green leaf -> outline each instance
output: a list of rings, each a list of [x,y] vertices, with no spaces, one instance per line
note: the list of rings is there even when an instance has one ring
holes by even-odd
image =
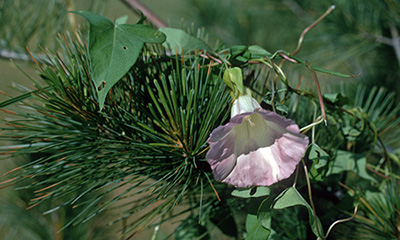
[[[287,115],[289,111],[288,107],[285,105],[278,102],[275,103],[275,108],[277,112],[278,112],[282,115]]]
[[[229,49],[230,51],[230,56],[229,60],[233,66],[236,66],[241,65],[247,62],[251,59],[251,54],[247,46],[239,45],[235,46],[233,46]]]
[[[328,162],[329,158],[329,155],[317,145],[315,144],[310,144],[309,148],[310,148],[309,156],[309,160],[313,161],[313,167],[317,168],[315,169],[321,169],[319,168],[325,167]]]
[[[354,154],[350,152],[339,150],[335,159],[332,166],[331,166],[329,170],[328,175],[342,173],[340,172],[347,171],[351,171],[357,174],[362,178],[376,182],[376,180],[367,173],[366,168],[366,164],[367,164],[365,156],[360,154]]]
[[[235,197],[246,198],[254,198],[266,196],[270,195],[270,188],[268,187],[259,186],[259,187],[250,188],[240,189],[236,189],[232,191],[231,195]]]
[[[122,16],[116,19],[115,22],[116,25],[125,24],[126,24],[127,20],[128,20],[128,16],[127,15],[123,15],[125,16]]]
[[[324,94],[323,97],[327,100],[333,104],[340,106],[343,106],[350,103],[350,99],[341,95],[340,93],[331,93],[329,94]]]
[[[212,49],[203,41],[191,35],[180,29],[168,28],[161,28],[158,30],[166,35],[166,42],[163,44],[170,48],[173,53],[174,54],[178,54],[187,53],[197,49],[206,50],[208,51]]]
[[[245,53],[247,50],[248,52],[248,47],[243,45],[235,45],[237,46],[233,46],[229,49],[231,56],[231,58],[234,58],[240,55],[246,54]]]
[[[256,59],[263,58],[266,56],[268,57],[272,57],[272,54],[266,50],[261,47],[256,45],[253,45],[248,47],[248,52],[249,50],[252,59]]]
[[[246,225],[245,223],[247,233],[246,240],[267,240],[271,232],[271,230],[263,227],[258,220],[257,215],[249,214],[248,213],[246,220]]]
[[[309,222],[313,233],[317,236],[319,235],[316,227],[315,220],[317,220],[319,231],[322,236],[323,234],[323,229],[319,219],[314,217],[313,212],[311,207],[294,187],[290,187],[285,190],[279,195],[273,201],[272,205],[270,199],[265,200],[260,206],[258,214],[258,219],[264,228],[271,230],[271,210],[277,210],[295,206],[299,205],[307,208],[309,215]]]
[[[311,167],[309,172],[311,179],[315,180],[316,181],[322,181],[324,178],[325,174],[327,171],[327,166],[329,158],[329,155],[317,145],[315,144],[310,144],[308,148],[309,152],[308,159],[312,161],[313,163]]]
[[[271,212],[273,209],[273,204],[275,200],[275,198],[271,196],[269,197],[267,197],[260,205],[257,214],[257,219],[259,223],[262,226],[269,231],[271,231],[272,212]]]
[[[108,19],[92,13],[83,11],[73,12],[85,18],[90,23],[89,42],[89,52],[91,64],[91,75],[95,84],[98,94],[100,109],[102,109],[107,94],[111,87],[117,83],[128,71],[136,61],[145,42],[150,43],[161,43],[165,41],[165,36],[156,30],[148,26],[139,24],[132,25],[130,24],[123,24],[127,19],[121,18],[115,24]]]

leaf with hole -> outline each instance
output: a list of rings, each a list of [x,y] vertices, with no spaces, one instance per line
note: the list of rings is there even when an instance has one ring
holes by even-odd
[[[165,35],[162,33],[148,26],[140,24],[123,24],[126,19],[121,18],[115,23],[104,17],[85,11],[74,12],[83,17],[90,23],[89,40],[89,53],[91,65],[90,67],[91,75],[96,87],[98,95],[98,102],[102,110],[106,96],[110,89],[114,85],[126,74],[136,61],[145,42],[146,43],[161,43],[165,41]]]
[[[238,188],[232,191],[231,195],[236,197],[245,198],[251,198],[264,197],[270,195],[271,190],[270,189],[269,187],[263,186],[256,186],[258,187],[248,188]]]

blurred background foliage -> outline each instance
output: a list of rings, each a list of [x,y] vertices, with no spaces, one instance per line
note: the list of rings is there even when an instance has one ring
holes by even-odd
[[[209,44],[213,47],[222,42],[228,46],[257,44],[271,52],[281,49],[293,52],[296,47],[298,38],[303,30],[332,5],[336,6],[335,10],[314,29],[308,33],[298,57],[303,58],[314,64],[327,69],[352,74],[360,74],[357,78],[344,81],[356,84],[362,82],[369,87],[379,85],[398,92],[400,88],[396,82],[399,77],[400,53],[400,40],[398,30],[400,23],[400,2],[392,0],[369,0],[364,2],[339,0],[326,1],[266,0],[250,0],[246,1],[230,0],[206,0],[170,1],[144,0],[143,3],[170,26],[196,29],[201,27],[207,35]],[[44,49],[57,49],[57,34],[80,28],[82,21],[72,14],[65,14],[69,10],[88,10],[112,19],[125,15],[129,16],[129,24],[138,21],[138,14],[127,6],[126,1],[110,0],[95,1],[49,0],[19,1],[3,0],[0,4],[0,54],[5,59],[13,56],[6,53],[26,53],[25,49],[27,45],[33,53],[40,53]],[[322,76],[321,80],[332,85],[341,80],[333,79],[328,76]]]
[[[143,3],[170,26],[195,31],[199,28],[208,35],[207,40],[212,47],[239,45],[258,45],[272,52],[281,49],[294,52],[301,32],[314,21],[333,4],[337,7],[332,13],[306,35],[302,48],[297,57],[308,60],[312,64],[323,68],[358,76],[351,79],[341,79],[327,75],[319,76],[324,92],[343,91],[357,93],[357,86],[363,85],[363,89],[355,98],[359,105],[371,96],[375,97],[380,91],[373,90],[375,86],[382,87],[397,94],[392,97],[394,101],[387,109],[399,104],[400,50],[400,1],[392,0],[367,0],[363,1],[347,0],[316,1],[308,0],[186,0],[142,0]],[[0,91],[13,95],[16,91],[11,87],[12,83],[31,85],[30,80],[12,63],[7,59],[14,59],[17,64],[30,77],[37,79],[36,73],[31,67],[32,62],[26,50],[26,46],[38,60],[46,50],[57,51],[58,46],[57,35],[85,27],[82,21],[65,12],[71,10],[87,10],[114,19],[123,15],[129,15],[128,23],[134,23],[139,19],[138,14],[123,1],[114,0],[88,1],[66,0],[1,0],[0,5],[0,69]],[[45,216],[40,213],[51,207],[43,206],[26,211],[29,201],[35,195],[28,190],[16,191],[10,188],[0,190],[0,236],[6,236],[6,239],[79,239],[112,239],[113,232],[108,228],[99,227],[105,225],[107,217],[100,217],[89,223],[65,230],[61,234],[57,231],[73,216],[73,209],[67,209]],[[398,207],[398,188],[395,183],[389,183],[390,194],[385,197],[372,195],[372,205],[386,204]],[[391,228],[388,235],[380,235],[384,226],[373,224],[369,219],[360,219],[371,230],[358,236],[366,236],[375,230],[382,239],[396,237],[396,226],[390,223],[385,224]],[[310,88],[314,88],[311,73],[302,72],[295,66],[288,73],[288,78],[297,81],[304,76],[303,84]],[[7,160],[0,162],[0,173],[3,174],[27,159]],[[280,236],[276,239],[292,239],[296,236],[305,236],[305,231],[300,223],[297,228],[291,231],[291,236]],[[380,215],[399,223],[398,212],[381,210]],[[286,229],[293,226],[294,219],[283,219],[275,229]],[[352,226],[342,225],[337,231],[351,232]],[[364,208],[365,213],[376,216],[366,204]],[[161,231],[171,235],[171,227],[164,227]],[[394,149],[400,144],[392,141],[390,147]],[[332,239],[340,239],[343,234],[334,234]],[[189,217],[183,224],[190,224],[193,219]],[[301,210],[295,210],[295,216],[302,214]],[[342,210],[349,215],[350,208]],[[0,101],[5,100],[6,96],[0,96]],[[179,233],[175,233],[177,239],[184,239],[179,237]],[[362,200],[368,196],[358,196]],[[383,184],[377,188],[385,189]],[[384,100],[385,96],[377,96]],[[6,180],[3,176],[0,181]],[[174,221],[175,226],[180,224]]]
[[[325,19],[306,35],[303,46],[297,57],[306,59],[310,62],[324,68],[351,74],[360,74],[357,78],[345,81],[357,84],[362,82],[368,86],[379,85],[398,92],[400,88],[397,82],[399,77],[400,51],[400,40],[398,32],[400,25],[400,1],[385,0],[350,1],[341,0],[321,1],[272,0],[268,1],[260,0],[243,1],[225,0],[218,1],[206,0],[192,0],[197,12],[198,20],[196,24],[205,28],[208,33],[230,45],[238,44],[245,45],[257,44],[272,52],[281,49],[293,52],[296,47],[298,38],[303,30],[315,20],[332,5],[336,6],[335,10]],[[334,85],[334,79],[326,82]]]

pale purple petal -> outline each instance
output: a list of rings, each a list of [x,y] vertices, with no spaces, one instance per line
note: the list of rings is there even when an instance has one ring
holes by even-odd
[[[235,136],[233,132],[228,132],[228,134],[220,136],[218,133],[224,134],[224,130],[230,129],[223,126],[221,126],[226,128],[224,128],[219,129],[219,132],[213,133],[213,137],[218,139],[213,145],[207,153],[206,157],[213,171],[216,180],[221,181],[228,175],[229,175],[232,170],[236,164],[236,158],[234,154],[233,148],[228,147],[234,145]]]
[[[282,117],[275,113],[258,108],[251,112],[239,114],[232,118],[228,124],[219,127],[213,131],[209,139],[210,149],[206,156],[207,160],[211,166],[215,178],[220,181],[239,187],[262,186],[268,186],[274,183],[289,177],[294,171],[304,153],[308,143],[308,139],[306,136],[299,134],[299,128],[292,120]]]

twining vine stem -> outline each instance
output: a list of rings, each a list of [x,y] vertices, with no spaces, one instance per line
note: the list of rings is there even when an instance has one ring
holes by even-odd
[[[293,55],[297,54],[299,51],[302,45],[303,40],[306,33],[314,27],[320,22],[327,16],[335,9],[335,5],[331,5],[325,13],[321,16],[313,23],[304,30],[301,35],[299,39],[298,44],[296,50],[291,54]]]
[[[316,210],[313,202],[312,195],[311,184],[309,178],[308,171],[307,167],[303,158],[301,160],[303,164],[306,180],[307,182],[307,186],[310,203],[311,207],[313,212],[316,229],[319,237],[320,239],[322,236],[322,234],[320,232],[319,226],[318,224]]]

